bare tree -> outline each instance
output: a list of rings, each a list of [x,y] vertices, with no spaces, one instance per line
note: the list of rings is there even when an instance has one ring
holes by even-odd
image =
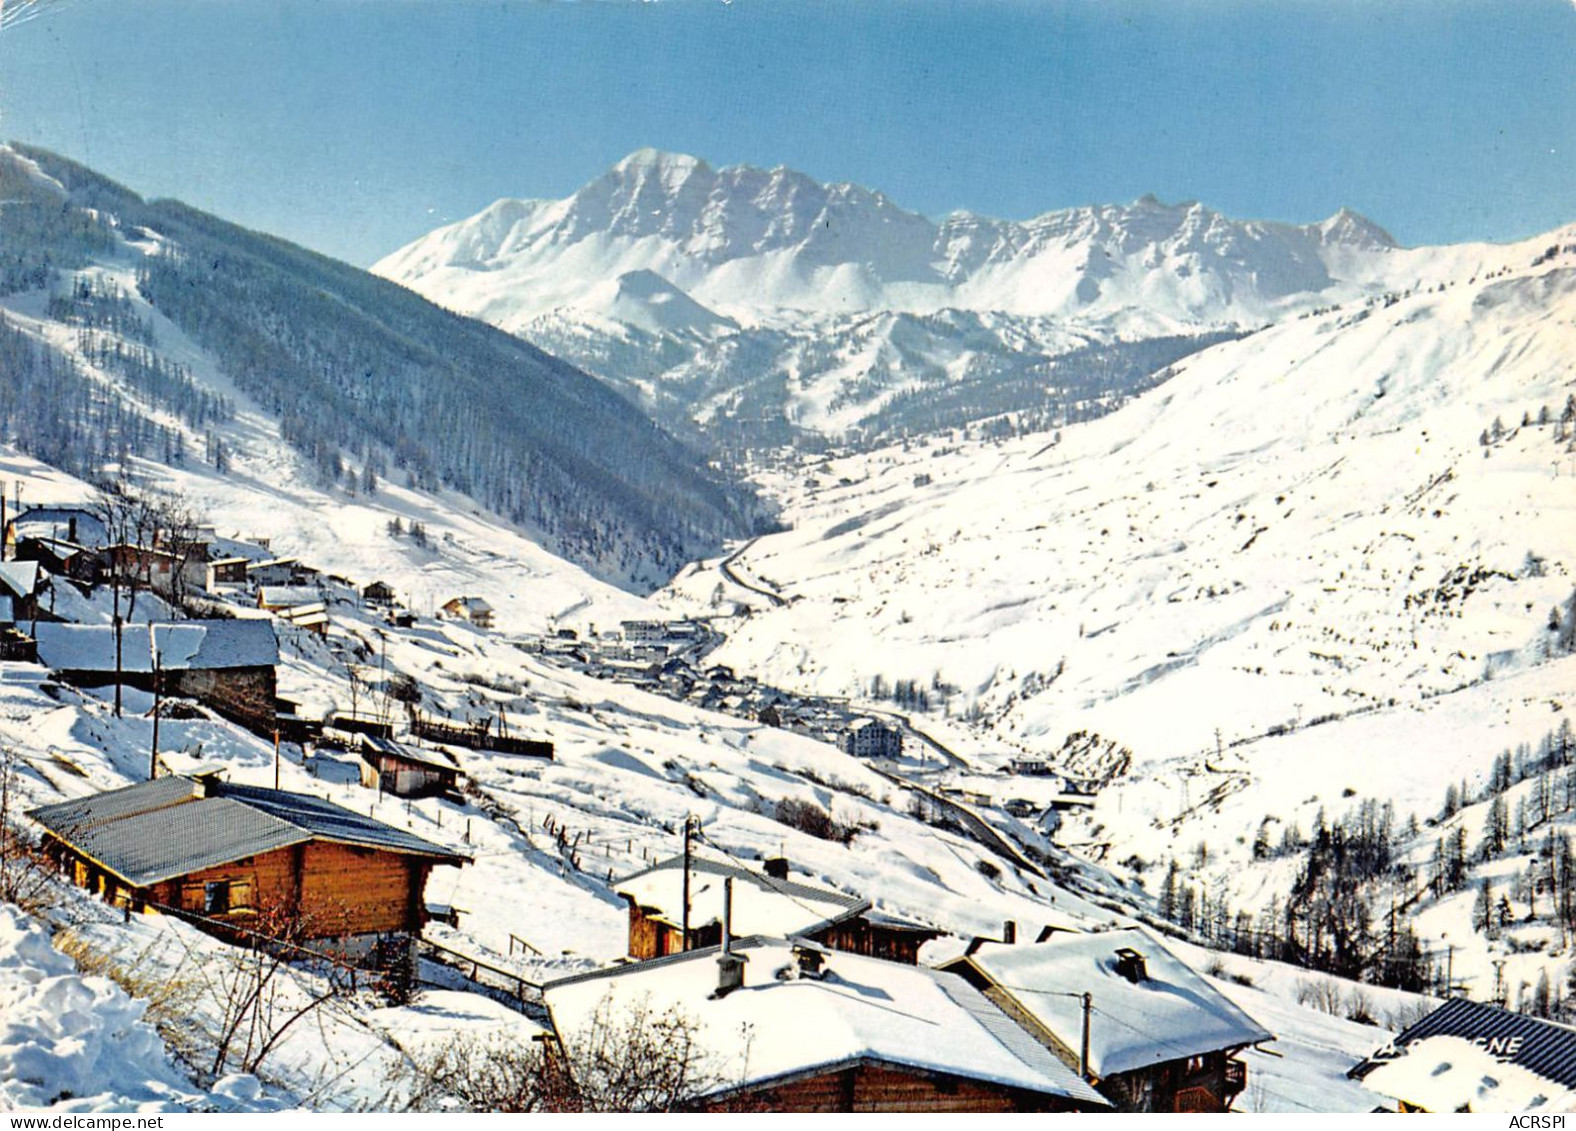
[[[12,903],[26,910],[36,910],[47,902],[46,896],[51,885],[53,870],[38,844],[24,836],[12,823],[14,784],[19,756],[11,747],[0,747],[0,901]]]
[[[315,965],[312,948],[304,945],[313,939],[312,918],[289,906],[262,907],[240,944],[214,960],[210,958],[193,964],[204,996],[212,1003],[218,1021],[210,1036],[214,1053],[208,1069],[215,1078],[233,1070],[255,1073],[298,1024],[351,992],[343,967],[332,954],[324,954],[314,978],[297,978],[291,960]]]
[[[425,1056],[414,1057],[404,1071],[409,1089],[407,1105],[411,1110],[442,1110],[528,1112],[670,1112],[693,1109],[709,1094],[726,1090],[733,1080],[703,1039],[699,1021],[673,1006],[659,1011],[646,999],[622,1005],[605,996],[584,1028],[562,1038],[550,1034],[527,1047],[514,1042],[458,1039]],[[731,1048],[747,1063],[748,1032]]]

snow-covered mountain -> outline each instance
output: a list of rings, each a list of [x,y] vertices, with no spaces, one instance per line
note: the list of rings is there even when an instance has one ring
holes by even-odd
[[[0,394],[0,437],[15,432],[31,453],[92,479],[105,452],[148,457],[177,466],[198,449],[222,473],[242,446],[223,429],[240,397],[270,419],[270,429],[313,469],[317,483],[369,492],[390,481],[433,495],[451,492],[514,524],[547,549],[617,583],[649,590],[704,548],[743,535],[763,517],[747,489],[721,481],[699,451],[663,430],[626,398],[554,356],[475,320],[461,318],[365,272],[169,201],[148,201],[74,163],[46,152],[19,146],[0,148],[0,193],[7,195],[0,295],[26,295],[15,311],[34,314],[72,357],[112,371],[137,393],[99,401],[78,395],[93,382],[73,380],[68,361],[44,358],[0,324],[13,380]],[[654,278],[634,281],[609,302],[660,306],[668,295]],[[197,357],[174,354],[164,345],[180,339]]]
[[[1497,248],[1402,250],[1380,227],[1347,209],[1309,226],[1230,219],[1195,202],[1167,205],[1149,196],[1130,204],[1061,209],[1021,222],[956,213],[937,221],[903,210],[882,194],[852,184],[823,184],[788,168],[713,167],[696,158],[642,149],[562,201],[501,200],[473,218],[439,229],[383,259],[373,268],[442,304],[525,337],[640,395],[672,421],[691,419],[722,442],[760,447],[804,432],[855,440],[918,433],[1062,401],[1043,422],[1077,418],[1126,394],[1188,347],[1136,358],[1105,389],[1068,387],[1053,362],[1082,347],[1257,327],[1289,313],[1468,276],[1497,261]]]

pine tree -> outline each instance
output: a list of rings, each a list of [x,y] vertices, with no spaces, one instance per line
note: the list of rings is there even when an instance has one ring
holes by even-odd
[[[1474,929],[1482,933],[1492,935],[1494,912],[1494,901],[1491,881],[1486,877],[1482,877],[1471,914],[1471,923]]]

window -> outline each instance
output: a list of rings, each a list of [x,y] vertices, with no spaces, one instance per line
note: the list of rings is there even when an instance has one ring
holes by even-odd
[[[228,881],[208,882],[204,885],[204,913],[210,915],[220,915],[228,913],[230,909],[230,885]]]

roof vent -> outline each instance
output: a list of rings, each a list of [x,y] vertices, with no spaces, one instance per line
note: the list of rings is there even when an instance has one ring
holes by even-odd
[[[1015,921],[1007,919],[1004,923],[1002,940],[1004,944],[1011,945],[1015,944],[1017,940],[1017,925]]]
[[[784,857],[773,857],[764,861],[764,871],[767,876],[780,881],[787,881],[789,873],[789,861]]]
[[[1117,949],[1115,970],[1118,975],[1135,984],[1148,980],[1144,954],[1132,948],[1124,947]]]

